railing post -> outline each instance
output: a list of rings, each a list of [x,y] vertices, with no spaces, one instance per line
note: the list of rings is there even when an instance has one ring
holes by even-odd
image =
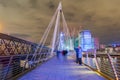
[[[112,67],[116,80],[119,80],[118,77],[117,73],[113,64],[112,59],[110,55],[111,54],[107,54],[108,56]]]
[[[96,48],[94,51],[94,57],[96,66],[98,71],[100,71],[100,69],[98,63],[96,56]]]
[[[12,62],[13,56],[12,57],[11,55],[10,60],[7,67],[7,71],[3,78],[3,80],[5,80],[9,71],[11,62]]]
[[[27,54],[24,65],[22,71],[22,73],[25,69],[27,62],[27,60],[30,61],[28,60],[29,54]],[[29,68],[29,63],[28,66]],[[31,65],[30,64],[30,66],[31,66]]]
[[[86,53],[87,65],[89,65],[89,61],[88,52],[86,52]]]

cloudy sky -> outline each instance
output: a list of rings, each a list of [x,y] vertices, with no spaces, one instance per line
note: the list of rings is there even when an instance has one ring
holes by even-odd
[[[120,0],[61,0],[62,1],[63,9],[64,14],[69,28],[72,29],[76,28],[76,33],[81,25],[84,28],[82,29],[87,29],[91,30],[92,34],[94,37],[98,37],[101,43],[105,43],[120,42]],[[9,34],[17,37],[35,42],[38,42],[41,38],[55,11],[57,7],[60,0],[4,0],[0,0],[0,32],[3,33]]]

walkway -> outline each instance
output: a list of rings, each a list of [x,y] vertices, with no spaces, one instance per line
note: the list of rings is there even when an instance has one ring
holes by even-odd
[[[17,80],[107,80],[102,77],[98,75],[94,72],[89,69],[88,67],[82,65],[82,66],[79,65],[75,63],[73,59],[71,57],[67,57],[69,58],[65,61],[62,59],[57,59],[55,56],[54,58],[37,67],[37,68],[28,73]]]

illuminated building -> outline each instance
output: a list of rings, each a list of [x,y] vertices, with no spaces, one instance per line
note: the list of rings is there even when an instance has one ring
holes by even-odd
[[[94,47],[97,49],[99,49],[100,45],[99,43],[99,39],[98,38],[94,38]]]
[[[77,38],[74,38],[74,46],[76,49],[79,45],[79,37],[75,37]]]
[[[58,50],[62,51],[63,50],[65,49],[65,34],[62,32],[61,31],[59,38],[59,43]]]
[[[79,35],[79,46],[81,46],[82,50],[85,51],[89,50],[94,48],[94,40],[92,38],[90,30],[84,30],[80,32]]]

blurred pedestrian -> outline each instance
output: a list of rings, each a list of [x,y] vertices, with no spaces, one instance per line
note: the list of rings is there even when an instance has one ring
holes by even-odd
[[[57,50],[56,55],[57,53],[57,58],[59,59],[61,51]]]
[[[82,64],[82,50],[80,46],[79,49],[78,58],[78,62],[81,66]]]
[[[74,48],[76,53],[76,63],[80,62],[79,61],[79,48],[77,47],[78,48]]]
[[[66,60],[68,51],[67,50],[63,50],[62,53],[64,59]]]

